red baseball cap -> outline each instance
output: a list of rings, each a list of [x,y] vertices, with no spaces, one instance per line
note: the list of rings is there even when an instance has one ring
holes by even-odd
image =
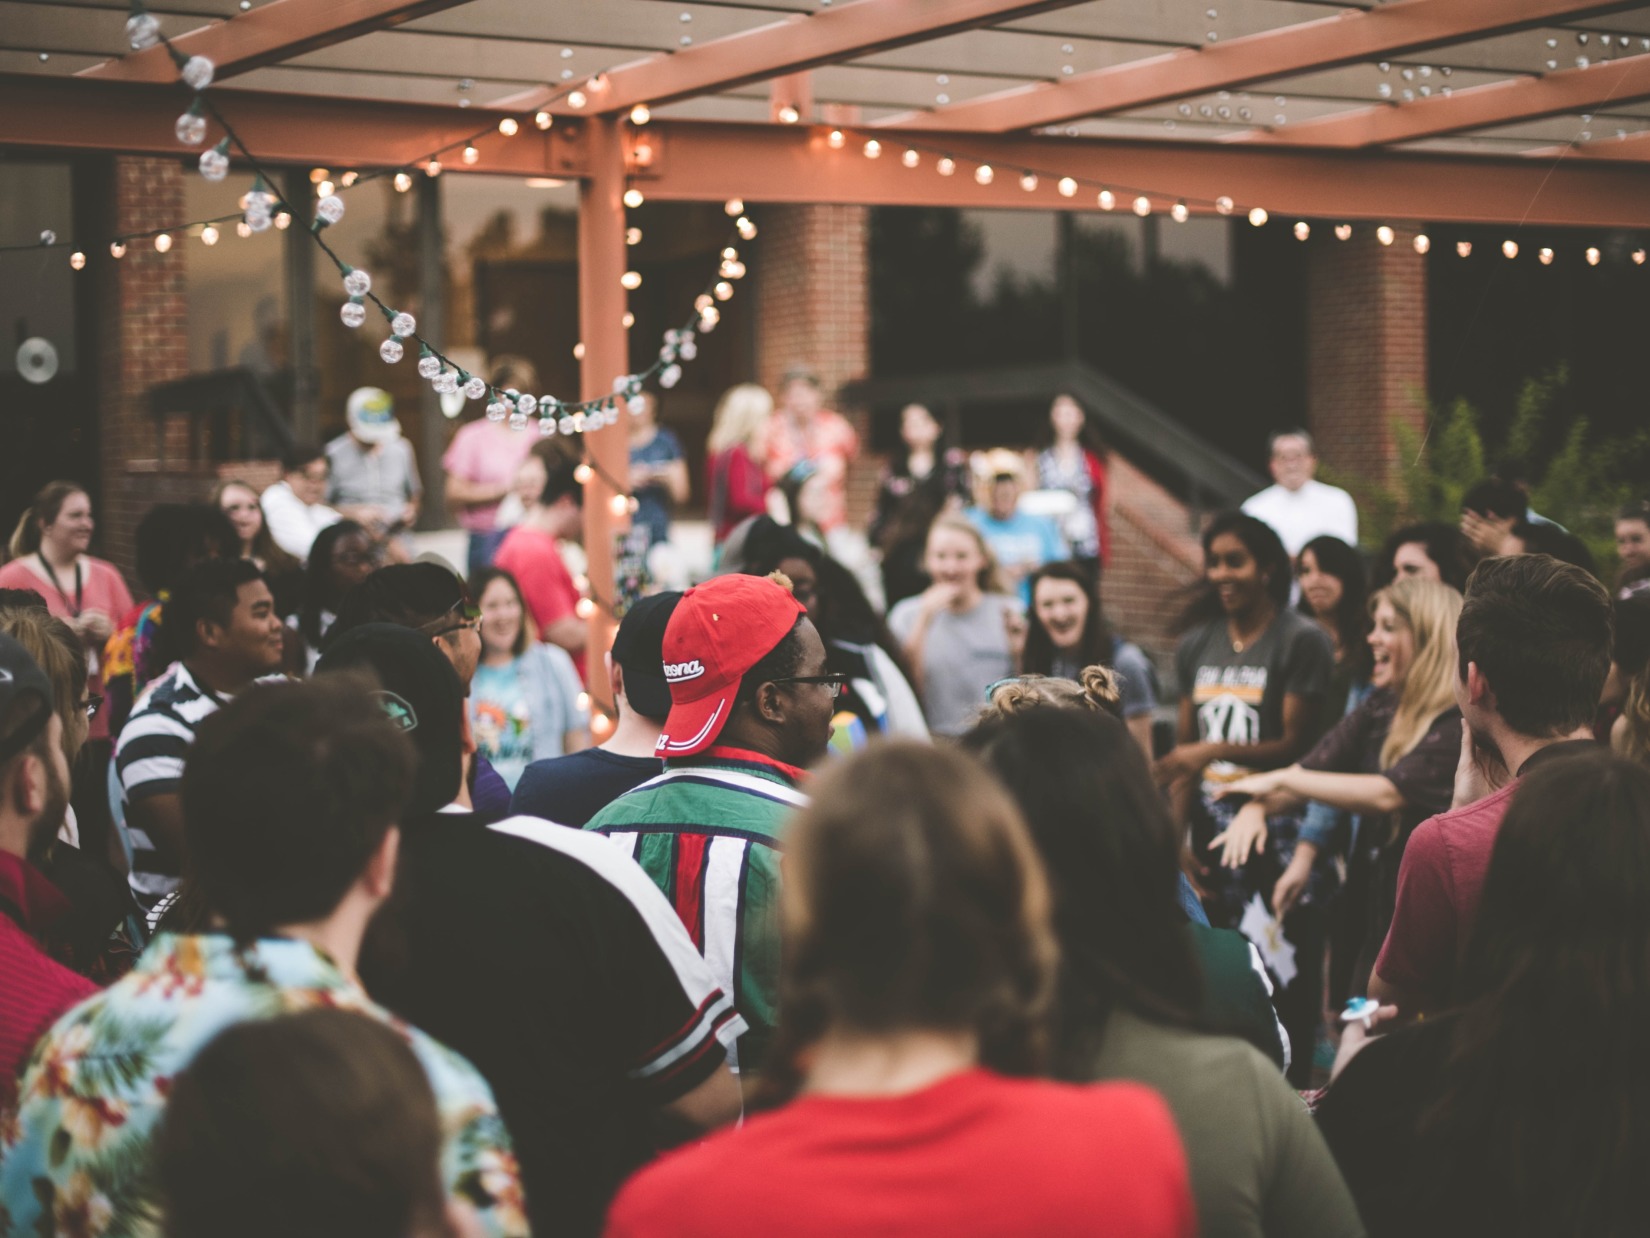
[[[784,587],[765,577],[735,574],[715,578],[684,593],[669,620],[662,643],[663,669],[673,702],[656,746],[659,755],[668,758],[692,755],[713,744],[726,723],[743,676],[787,636],[807,609]]]

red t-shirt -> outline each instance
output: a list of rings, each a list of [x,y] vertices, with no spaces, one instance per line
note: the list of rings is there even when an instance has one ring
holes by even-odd
[[[516,525],[505,537],[493,558],[493,565],[510,572],[520,588],[538,635],[543,638],[549,625],[560,619],[574,615],[580,595],[561,555],[555,538],[539,530]]]
[[[800,1238],[887,1235],[903,1238],[1050,1238],[1098,1234],[1145,1238],[1193,1236],[1197,1226],[1180,1139],[1166,1105],[1156,1093],[1132,1082],[1082,1086],[1002,1077],[976,1068],[905,1096],[866,1099],[810,1096],[672,1155],[639,1173],[620,1193],[609,1215],[606,1237]]]
[[[47,957],[29,931],[46,927],[68,911],[67,899],[41,874],[20,857],[0,851],[0,996],[0,1115],[8,1111],[15,1100],[15,1081],[39,1037],[71,1006],[98,991],[96,984]]]
[[[1472,804],[1431,817],[1416,827],[1407,844],[1401,862],[1393,921],[1373,969],[1381,979],[1436,1006],[1451,999],[1464,952],[1473,928],[1494,843],[1519,781],[1515,778],[1498,791]],[[1591,740],[1552,743],[1529,757],[1517,771],[1521,777],[1538,764],[1571,752],[1593,749]]]

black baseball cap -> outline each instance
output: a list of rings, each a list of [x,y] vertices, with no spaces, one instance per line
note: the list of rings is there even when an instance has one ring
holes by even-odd
[[[626,697],[636,713],[661,724],[671,711],[672,702],[669,686],[664,676],[662,647],[665,631],[671,616],[683,595],[677,591],[666,591],[642,598],[627,610],[616,633],[612,648],[613,661],[622,669]]]
[[[36,703],[32,712],[11,734],[0,738],[0,763],[4,763],[33,743],[48,723],[53,709],[54,694],[51,682],[22,644],[9,636],[0,633],[0,720],[9,719],[18,705],[33,699]]]
[[[462,770],[464,692],[455,670],[429,637],[410,628],[388,623],[365,623],[342,634],[317,663],[316,674],[365,669],[376,678],[378,702],[393,722],[409,736],[418,751],[419,767],[409,810],[416,815],[435,812],[453,802],[460,790]]]

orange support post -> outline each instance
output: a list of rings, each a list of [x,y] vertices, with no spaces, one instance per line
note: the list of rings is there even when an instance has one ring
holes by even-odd
[[[579,224],[579,311],[584,352],[581,370],[582,399],[596,399],[613,394],[613,378],[629,372],[627,339],[623,321],[627,299],[621,281],[626,261],[624,208],[620,197],[624,191],[625,165],[619,124],[610,118],[591,118],[588,122],[589,177],[581,184]],[[614,704],[602,654],[610,648],[616,622],[604,605],[616,602],[614,535],[628,524],[628,514],[613,511],[613,499],[628,489],[628,437],[622,400],[620,422],[583,436],[585,448],[598,470],[584,488],[584,531],[589,589],[597,604],[588,621],[586,657],[593,734],[599,741],[612,731],[603,725]],[[608,477],[623,487],[616,490]]]

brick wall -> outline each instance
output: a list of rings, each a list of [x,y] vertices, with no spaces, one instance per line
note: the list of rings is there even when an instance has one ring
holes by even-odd
[[[1109,458],[1111,561],[1102,578],[1102,605],[1113,630],[1142,647],[1165,675],[1171,665],[1175,639],[1168,629],[1186,589],[1201,576],[1202,551],[1188,507],[1115,452]]]
[[[188,423],[178,417],[159,428],[146,410],[150,388],[188,374],[185,270],[187,244],[180,233],[167,254],[157,252],[151,239],[132,240],[121,261],[96,260],[100,375],[99,443],[103,492],[100,497],[101,551],[130,574],[136,521],[156,502],[204,496],[209,476],[189,467]],[[121,157],[115,159],[109,223],[113,233],[129,235],[185,220],[184,169],[176,159]]]
[[[807,367],[820,376],[828,401],[844,383],[867,376],[869,365],[868,208],[830,205],[775,205],[761,208],[759,248],[752,269],[758,312],[756,332],[756,380],[775,391],[783,374],[792,367]],[[873,502],[880,464],[866,456],[849,473],[849,519],[861,526]],[[869,425],[861,411],[842,409],[866,439]]]
[[[1347,242],[1313,239],[1308,267],[1308,322],[1307,397],[1310,423],[1323,461],[1357,493],[1390,481],[1394,457],[1391,426],[1395,419],[1422,425],[1427,382],[1426,259],[1413,249],[1416,228],[1398,228],[1392,245],[1381,246],[1373,229],[1359,227]]]

